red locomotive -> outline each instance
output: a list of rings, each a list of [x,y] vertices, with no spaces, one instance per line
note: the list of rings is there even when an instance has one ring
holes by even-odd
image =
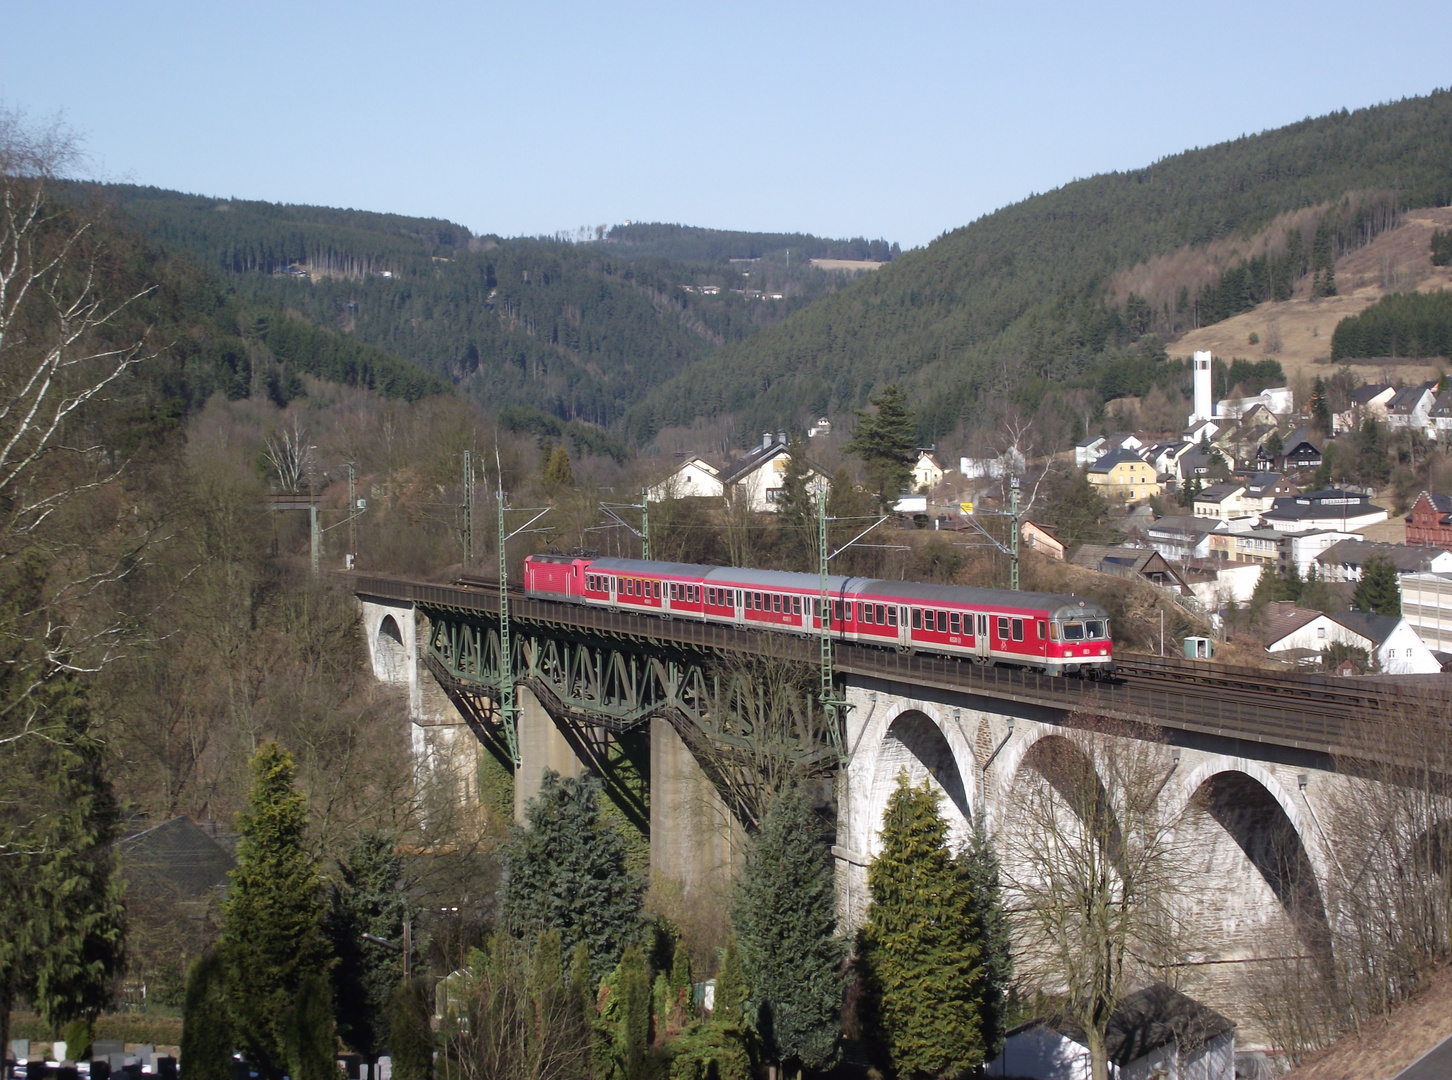
[[[829,578],[830,626],[835,640],[967,658],[983,663],[1007,663],[1038,669],[1052,675],[1077,674],[1099,679],[1113,671],[1113,650],[1106,610],[1084,597],[833,576]],[[530,597],[805,635],[820,632],[821,600],[819,577],[809,574],[640,560],[597,558],[546,554],[525,559],[524,588]]]

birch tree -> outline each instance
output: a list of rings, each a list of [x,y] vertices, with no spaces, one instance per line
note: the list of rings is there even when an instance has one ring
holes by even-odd
[[[1174,962],[1182,951],[1178,899],[1190,867],[1177,835],[1181,816],[1162,795],[1175,763],[1169,748],[1149,730],[1094,717],[1076,716],[1060,736],[1044,739],[1031,749],[1008,803],[1010,810],[1004,831],[1006,895],[1014,919],[1020,970],[1037,988],[1061,1001],[1066,1016],[1086,1033],[1094,1080],[1108,1080],[1107,1035],[1110,1020],[1123,999],[1156,972]]]

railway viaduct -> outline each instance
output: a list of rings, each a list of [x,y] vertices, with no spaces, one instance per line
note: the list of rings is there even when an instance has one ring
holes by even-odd
[[[1185,820],[1194,861],[1192,889],[1193,949],[1182,961],[1182,985],[1241,1023],[1242,1043],[1256,1044],[1259,1025],[1245,1003],[1247,982],[1260,969],[1330,940],[1327,889],[1350,886],[1328,823],[1354,794],[1354,781],[1339,767],[1349,747],[1376,748],[1378,726],[1428,706],[1427,690],[1403,699],[1386,685],[1303,676],[1256,682],[1242,672],[1153,659],[1125,666],[1125,679],[1107,685],[841,644],[835,657],[838,691],[849,706],[836,727],[807,701],[791,723],[793,759],[801,775],[822,777],[836,802],[838,911],[845,928],[860,924],[867,905],[867,868],[876,850],[883,807],[901,771],[936,788],[955,832],[965,839],[978,816],[993,834],[1012,804],[1016,779],[1042,763],[1083,712],[1146,723],[1164,745],[1165,771],[1159,797],[1207,810]],[[510,598],[518,711],[514,746],[498,721],[498,595],[490,589],[360,577],[354,582],[377,678],[408,687],[416,767],[453,770],[465,800],[480,752],[514,761],[516,817],[548,767],[568,776],[595,770],[622,808],[649,836],[652,873],[677,882],[687,900],[723,900],[740,859],[746,782],[733,765],[760,734],[750,689],[731,685],[732,659],[803,665],[817,662],[816,640]]]

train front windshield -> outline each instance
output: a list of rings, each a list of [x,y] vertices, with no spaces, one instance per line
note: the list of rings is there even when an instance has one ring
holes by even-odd
[[[1102,640],[1109,638],[1107,620],[1091,619],[1089,620],[1068,622],[1062,623],[1062,638],[1067,641]]]

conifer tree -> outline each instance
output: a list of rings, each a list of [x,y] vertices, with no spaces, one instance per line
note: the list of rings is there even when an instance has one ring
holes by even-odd
[[[251,761],[252,779],[247,811],[239,816],[238,862],[223,910],[223,947],[226,960],[228,995],[236,1032],[246,1058],[265,1077],[280,1077],[289,1065],[288,1024],[304,980],[324,974],[330,961],[323,926],[325,907],[316,861],[307,847],[306,798],[294,785],[295,767],[291,756],[273,741],[261,745]]]
[[[849,944],[837,934],[834,878],[828,845],[821,826],[796,784],[780,792],[764,813],[760,832],[751,841],[731,916],[750,993],[751,1014],[768,1056],[784,1063],[817,1070],[830,1066],[837,1056],[840,1031],[840,1012],[847,982],[843,967]]]
[[[572,466],[569,454],[563,446],[556,446],[547,456],[542,476],[545,485],[551,489],[558,490],[572,486],[574,481]]]
[[[125,922],[121,883],[112,846],[118,834],[119,814],[112,788],[102,773],[102,748],[91,727],[91,710],[85,693],[74,675],[57,672],[36,690],[33,698],[49,729],[40,753],[39,772],[48,811],[36,838],[39,854],[28,860],[29,930],[34,946],[27,987],[43,1020],[56,1033],[69,1021],[94,1018],[109,997],[111,977],[123,966]]]
[[[906,404],[902,389],[893,383],[870,401],[877,410],[875,414],[864,410],[857,410],[858,425],[845,450],[863,460],[870,486],[876,491],[880,511],[887,512],[894,506],[899,493],[909,486],[916,457],[916,421]]]
[[[332,1007],[333,996],[324,973],[314,972],[303,979],[292,1007],[287,1041],[290,1080],[336,1080],[335,1029]]]
[[[410,979],[400,982],[396,988],[390,1006],[390,1024],[388,1044],[392,1074],[398,1080],[434,1080],[434,1038],[431,1025],[432,1009],[427,987],[422,980]]]
[[[330,892],[327,932],[337,963],[332,975],[340,1037],[355,1051],[372,1061],[382,1053],[388,1031],[388,1010],[393,991],[402,976],[402,954],[363,939],[365,933],[389,942],[402,942],[404,921],[415,916],[402,885],[403,865],[390,835],[366,830],[355,839],[339,864],[340,881]]]
[[[1318,376],[1313,383],[1310,404],[1310,414],[1313,428],[1323,435],[1331,435],[1332,421],[1327,393],[1327,386],[1324,380]]]
[[[644,1080],[650,1042],[651,988],[644,952],[637,943],[625,949],[615,973],[614,992],[607,1014],[614,1022],[612,1048],[616,1076],[621,1080]]]
[[[967,850],[958,857],[968,891],[983,951],[982,1034],[985,1060],[992,1060],[1002,1051],[1007,1028],[1006,1017],[1013,978],[1013,967],[1007,913],[1003,904],[1000,864],[992,839],[987,833],[980,814],[974,821],[973,835]]]
[[[816,521],[816,498],[810,487],[812,474],[805,457],[805,448],[799,439],[793,437],[788,449],[788,460],[777,496],[777,518],[781,536],[781,546],[788,568],[803,571],[815,569],[811,562],[815,551]]]
[[[504,852],[505,877],[501,892],[502,921],[515,936],[532,939],[541,929],[558,929],[564,950],[573,950],[577,943],[585,942],[596,979],[614,968],[628,943],[638,935],[644,884],[639,875],[628,868],[624,837],[600,814],[600,781],[592,776],[563,779],[552,771],[546,771],[539,795],[526,806],[526,827],[514,826]]]
[[[180,1050],[181,1065],[189,1080],[235,1080],[232,1053],[233,1042],[225,998],[225,965],[221,954],[213,949],[206,952],[193,963],[188,973],[185,992]]]
[[[987,983],[978,911],[966,874],[948,850],[948,827],[938,807],[939,797],[926,783],[914,788],[903,771],[885,810],[881,851],[867,871],[871,898],[860,942],[860,958],[869,1005],[865,1012],[873,1039],[886,1053],[892,1070],[903,1076],[955,1077],[985,1061],[984,1009]]]
[[[1361,578],[1356,587],[1353,598],[1357,608],[1361,611],[1379,615],[1400,617],[1402,610],[1398,576],[1395,564],[1383,556],[1372,556],[1363,566]]]

